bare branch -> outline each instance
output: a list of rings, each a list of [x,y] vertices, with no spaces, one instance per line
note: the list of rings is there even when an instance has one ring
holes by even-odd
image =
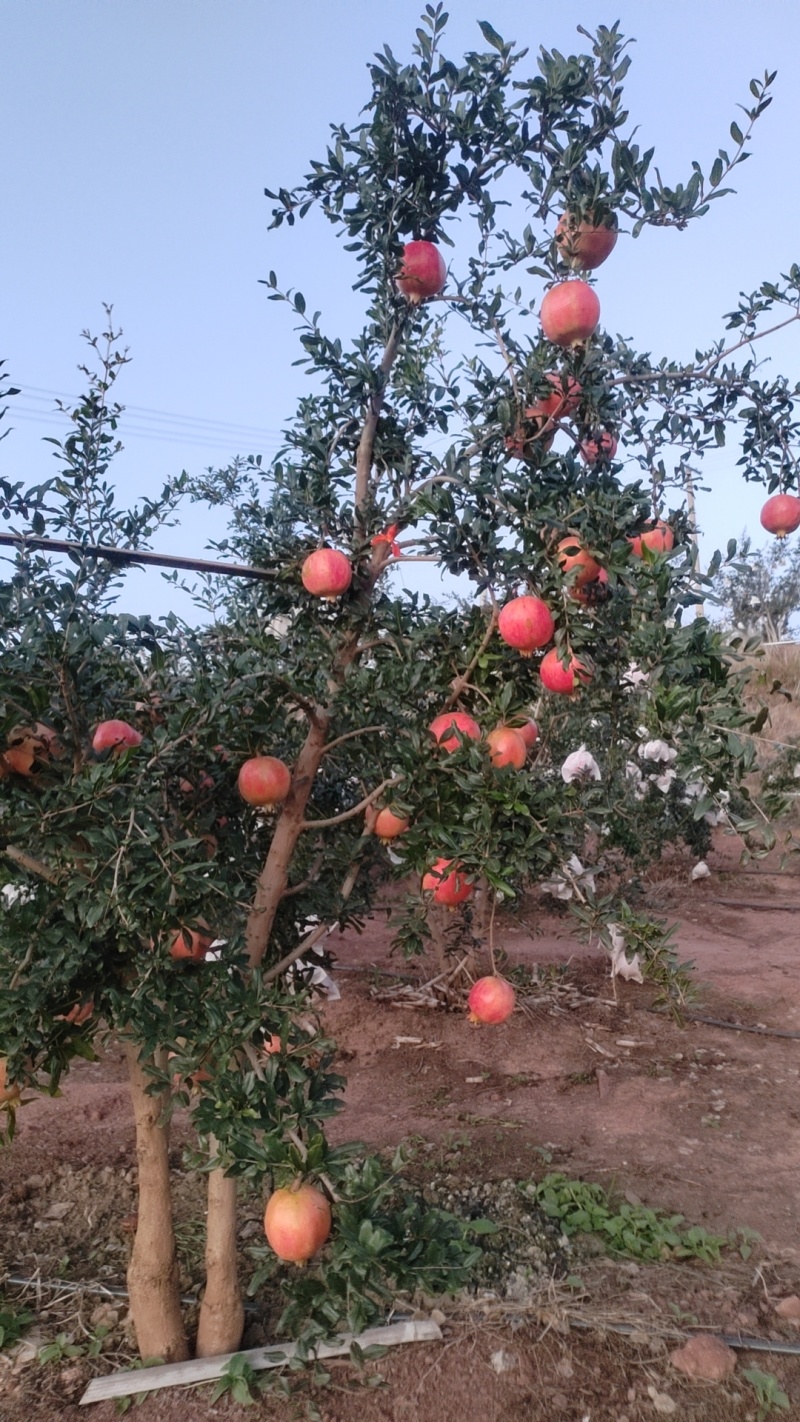
[[[349,740],[365,734],[383,732],[389,728],[385,725],[374,725],[355,729],[343,734],[331,741],[325,746],[323,754],[326,755],[332,750],[341,744]],[[382,645],[382,639],[378,639],[374,645]],[[367,650],[363,647],[358,647],[357,651]]]
[[[58,883],[59,875],[48,866],[25,851],[13,845],[7,845],[1,852],[20,867],[52,884]]]
[[[369,807],[387,788],[397,785],[402,780],[402,776],[395,776],[383,780],[373,791],[354,807],[338,815],[324,819],[310,821],[306,819],[300,827],[304,830],[313,830],[330,827],[347,821],[355,817]]]

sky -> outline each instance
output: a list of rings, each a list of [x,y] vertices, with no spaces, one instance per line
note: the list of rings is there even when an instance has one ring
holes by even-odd
[[[111,303],[132,357],[117,385],[125,449],[114,468],[127,500],[156,492],[171,474],[225,464],[233,454],[271,454],[304,386],[290,311],[270,301],[258,280],[274,268],[283,287],[299,287],[329,333],[348,337],[360,328],[363,298],[351,290],[356,271],[329,226],[318,218],[270,234],[264,187],[293,186],[324,151],[331,122],[353,123],[370,92],[365,65],[384,43],[407,59],[424,0],[298,0],[293,6],[265,0],[73,0],[0,1],[0,127],[4,146],[3,218],[0,224],[0,354],[23,395],[11,404],[12,435],[0,443],[0,474],[33,483],[54,469],[46,438],[65,428],[54,414],[54,398],[80,392],[81,330],[101,331],[104,303]],[[687,359],[722,333],[721,316],[746,292],[800,260],[796,136],[800,129],[800,5],[786,0],[675,0],[664,6],[645,0],[557,0],[453,0],[445,50],[456,56],[484,45],[476,20],[487,18],[502,35],[537,51],[539,46],[582,53],[587,43],[575,30],[620,21],[623,33],[636,38],[625,95],[642,149],[653,145],[666,184],[687,178],[695,157],[707,172],[749,96],[749,79],[777,68],[774,103],[756,126],[749,160],[734,172],[735,193],[684,232],[646,230],[637,242],[625,236],[597,275],[604,325],[654,354]],[[757,544],[766,540],[757,522],[764,491],[740,481],[733,448],[718,456],[698,504],[705,557],[747,526]],[[129,574],[125,598],[130,610],[191,614],[191,603],[153,571]],[[178,528],[162,532],[157,547],[198,556],[222,530],[208,512],[190,507]],[[800,379],[800,323],[763,345],[761,353],[794,381]]]

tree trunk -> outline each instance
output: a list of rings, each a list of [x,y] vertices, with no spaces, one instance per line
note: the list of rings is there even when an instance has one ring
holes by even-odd
[[[164,1096],[147,1094],[149,1079],[143,1069],[136,1046],[130,1043],[125,1046],[135,1120],[138,1167],[138,1224],[127,1276],[131,1310],[138,1348],[143,1359],[159,1358],[166,1362],[185,1360],[189,1353],[180,1307],[179,1275],[173,1226],[168,1153],[168,1129],[159,1123],[164,1104]]]
[[[244,1324],[244,1312],[238,1275],[237,1248],[237,1181],[218,1168],[211,1171],[208,1178],[206,1241],[206,1287],[200,1310],[196,1347],[197,1357],[209,1357],[238,1350],[241,1341]],[[210,1154],[215,1157],[219,1148],[213,1136],[209,1143]]]

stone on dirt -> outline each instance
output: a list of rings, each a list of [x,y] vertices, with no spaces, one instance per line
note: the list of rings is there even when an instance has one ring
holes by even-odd
[[[699,1334],[692,1337],[683,1347],[672,1352],[669,1358],[674,1368],[693,1379],[716,1382],[724,1380],[734,1372],[736,1365],[736,1353],[718,1338],[712,1335]]]
[[[775,1306],[775,1312],[780,1318],[793,1323],[800,1324],[800,1296],[793,1294],[779,1301]]]

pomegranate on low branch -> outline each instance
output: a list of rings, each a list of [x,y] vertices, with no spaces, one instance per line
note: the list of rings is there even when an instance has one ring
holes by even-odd
[[[245,761],[238,774],[238,787],[240,795],[250,805],[262,808],[271,809],[285,800],[288,796],[292,780],[291,772],[284,762],[273,756],[256,756]]]
[[[451,859],[439,858],[428,872],[423,876],[421,885],[423,892],[433,892],[433,903],[453,910],[472,896],[474,885],[466,879],[463,867]]]
[[[531,749],[537,742],[539,735],[539,730],[536,721],[532,719],[526,719],[518,725],[512,726],[518,733],[527,749]]]
[[[457,733],[468,739],[476,741],[481,740],[481,730],[476,721],[465,712],[446,712],[435,718],[428,728],[442,749],[448,752],[457,750],[461,742]]]
[[[128,748],[134,748],[140,745],[142,741],[142,734],[124,720],[112,719],[98,723],[92,738],[92,748],[97,754],[110,750],[116,753]]]
[[[403,834],[409,827],[410,819],[397,815],[390,807],[384,807],[377,814],[372,825],[372,831],[385,845]]]
[[[264,1218],[264,1230],[268,1243],[278,1257],[285,1262],[305,1263],[319,1251],[329,1236],[332,1222],[330,1205],[325,1195],[313,1185],[296,1181],[292,1186],[275,1190],[267,1203]]]
[[[7,1105],[12,1106],[17,1104],[20,1098],[20,1088],[16,1083],[8,1084],[7,1063],[4,1058],[0,1058],[0,1106]]]
[[[555,626],[549,607],[543,600],[531,595],[524,595],[513,599],[504,605],[499,614],[498,629],[501,637],[507,644],[520,652],[523,657],[530,657],[534,651],[546,645],[554,636]]]
[[[770,497],[763,506],[760,513],[760,521],[765,530],[782,540],[800,526],[800,498],[785,492]]]
[[[302,567],[301,576],[304,587],[311,594],[325,600],[334,601],[341,596],[349,589],[352,579],[352,566],[349,559],[341,551],[330,549],[319,549],[306,557]]]
[[[496,768],[510,766],[518,770],[522,769],[525,763],[527,754],[527,748],[522,736],[519,731],[508,726],[500,726],[489,733],[486,739],[492,766]]]
[[[654,553],[665,553],[671,551],[674,546],[674,534],[670,526],[664,520],[659,520],[638,535],[628,539],[634,556],[641,558],[643,547]]]
[[[172,960],[183,960],[187,959],[197,962],[203,962],[210,948],[213,938],[210,931],[207,933],[182,927],[175,935],[170,946],[169,953]]]
[[[575,654],[570,654],[566,666],[562,663],[561,654],[557,648],[553,648],[544,656],[539,672],[542,683],[548,690],[560,694],[571,695],[581,684],[586,685],[592,680],[592,674]]]
[[[570,534],[559,542],[557,550],[559,565],[563,574],[568,575],[573,574],[578,569],[577,576],[570,579],[573,591],[596,579],[601,571],[600,566],[581,544],[578,535]]]

